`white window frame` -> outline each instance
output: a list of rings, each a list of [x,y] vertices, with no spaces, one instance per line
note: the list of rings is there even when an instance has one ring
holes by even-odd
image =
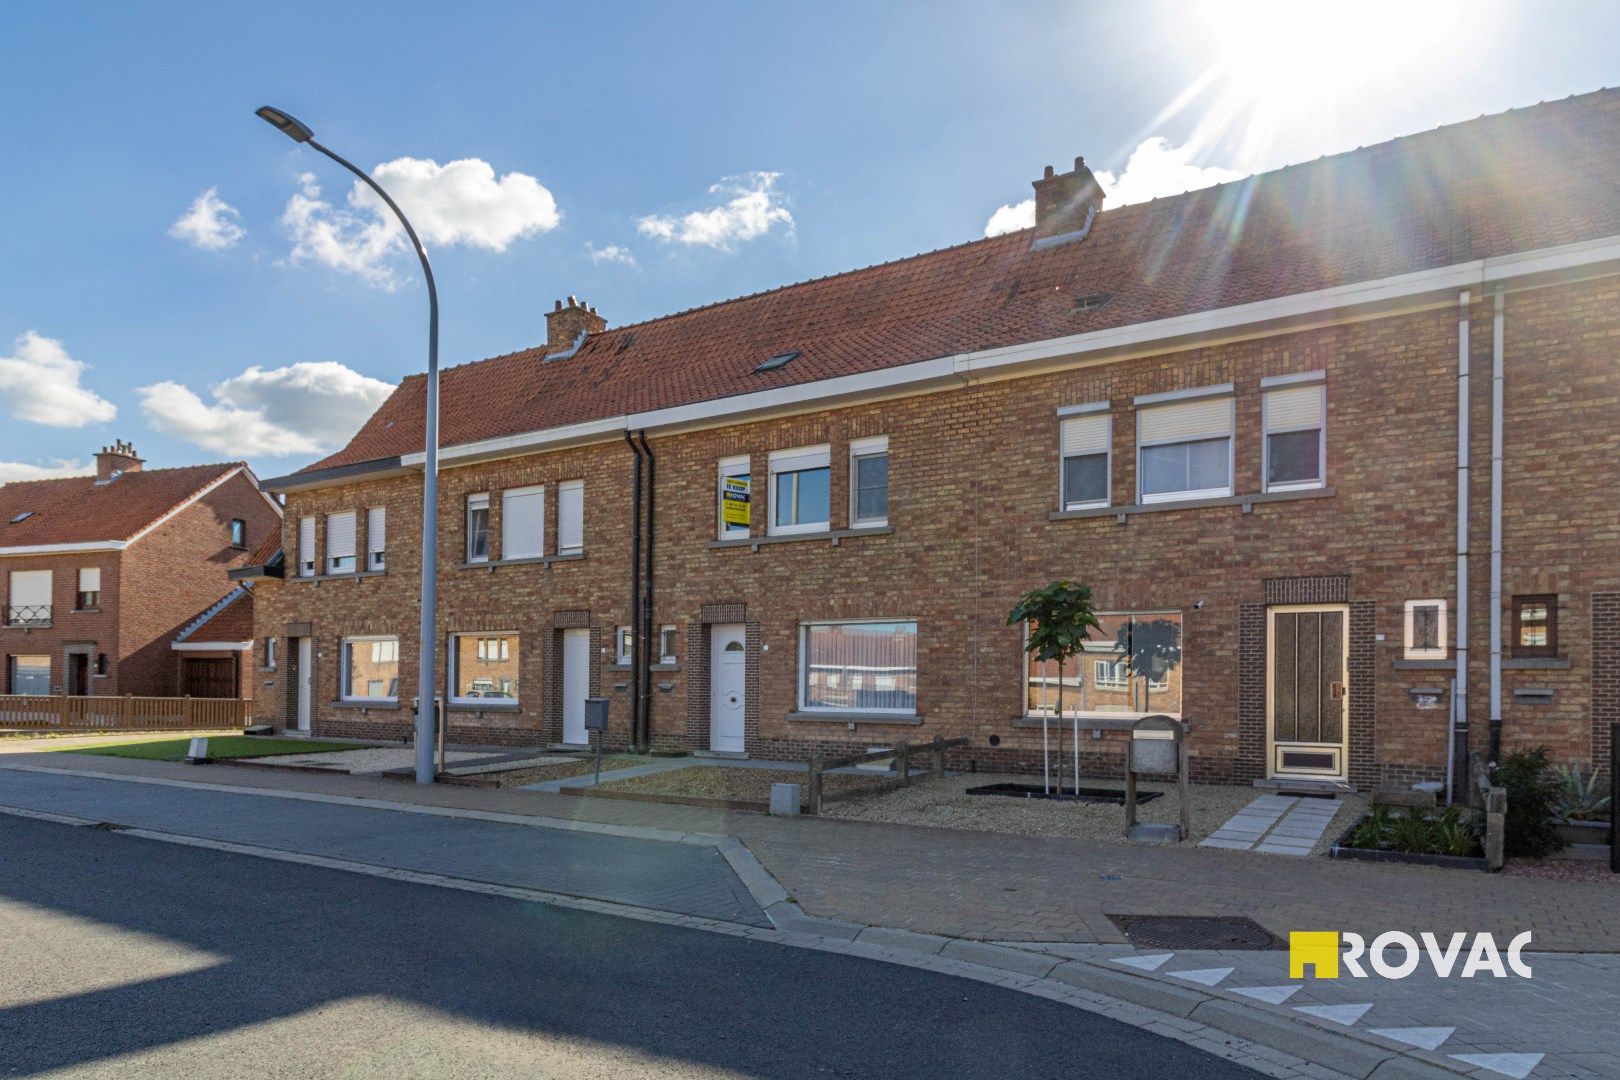
[[[247,548],[247,522],[243,519],[235,518],[230,521],[228,528],[228,539],[232,546],[238,548]]]
[[[1448,639],[1449,628],[1447,602],[1443,599],[1406,600],[1404,607],[1403,634],[1404,658],[1410,660],[1433,659],[1445,659],[1449,656]],[[1414,646],[1415,628],[1414,611],[1421,607],[1437,607],[1437,648],[1420,648]]]
[[[768,481],[769,494],[768,505],[768,534],[773,536],[802,534],[825,533],[831,530],[830,443],[770,452],[769,456]],[[829,482],[828,519],[820,521],[778,525],[778,475],[827,469]],[[797,500],[798,481],[794,480],[794,489]]]
[[[490,497],[488,492],[468,494],[465,501],[464,520],[464,554],[467,563],[487,563],[490,557],[491,541],[489,524],[490,512]],[[474,532],[473,525],[473,515],[476,510],[484,510],[484,552],[480,555],[475,555],[473,549]]]
[[[318,563],[316,556],[316,518],[312,515],[299,518],[298,545],[298,577],[317,577]]]
[[[394,662],[398,664],[398,644],[399,640],[397,635],[357,635],[341,637],[339,642],[340,698],[344,702],[365,704],[370,703],[395,704],[398,700],[398,695],[377,697],[350,695],[349,690],[351,673],[350,669],[349,648],[351,644],[370,644],[384,642],[393,642],[396,654]]]
[[[917,665],[920,654],[920,621],[915,617],[904,616],[889,618],[839,619],[808,620],[800,624],[798,638],[798,656],[796,666],[796,700],[798,711],[819,715],[874,715],[917,716],[917,709],[870,708],[848,709],[809,705],[806,701],[806,666],[808,662],[809,633],[812,627],[887,624],[911,624],[913,628],[914,659],[913,672],[920,686],[920,670]]]
[[[277,639],[273,636],[267,636],[264,640],[264,669],[273,670],[277,668]]]
[[[715,497],[716,501],[716,534],[718,539],[737,539],[750,535],[755,517],[755,493],[757,488],[751,467],[751,457],[746,454],[719,459],[717,466]],[[750,522],[749,526],[729,526],[724,519],[724,482],[727,478],[747,476],[749,480],[749,500]]]
[[[101,579],[101,567],[79,567],[78,572],[77,590],[75,596],[75,611],[94,611],[100,609]],[[91,602],[85,603],[86,595],[93,597]]]
[[[327,575],[352,574],[360,569],[357,550],[358,546],[357,540],[358,516],[355,511],[343,511],[328,514],[325,520],[327,525],[325,566]],[[335,548],[333,542],[333,523],[347,520],[348,541],[346,553],[341,545]],[[351,560],[347,567],[337,565],[343,559]]]
[[[583,479],[562,481],[558,484],[557,541],[557,552],[558,556],[583,554],[585,547],[585,483]],[[568,523],[566,516],[563,511],[565,497],[571,498],[574,491],[579,493],[577,497],[579,506],[578,535],[577,540],[570,541],[564,531]]]
[[[8,579],[7,617],[5,623],[12,626],[51,626],[54,610],[54,571],[49,569],[11,570]],[[43,581],[44,604],[35,603],[34,598],[37,588],[24,596],[18,596],[20,583],[35,583]],[[24,611],[33,612],[32,616],[23,615]]]
[[[1108,507],[1112,502],[1112,460],[1113,420],[1110,403],[1104,401],[1058,409],[1059,424],[1058,429],[1059,446],[1058,463],[1058,503],[1060,510],[1067,511]],[[1069,458],[1095,456],[1095,452],[1071,455],[1064,452],[1066,431],[1071,422],[1098,418],[1099,413],[1104,425],[1104,448],[1101,452],[1104,459],[1105,483],[1104,494],[1101,500],[1079,500],[1071,503],[1067,501],[1066,478],[1066,463]]]
[[[658,629],[659,664],[673,664],[677,662],[675,648],[678,637],[678,628],[673,625],[662,625]]]
[[[617,626],[615,630],[614,643],[615,665],[629,665],[632,661],[633,638],[632,627],[628,626]]]
[[[1129,690],[1130,675],[1128,662],[1124,660],[1093,658],[1093,686],[1100,690],[1117,691],[1125,691]],[[1121,676],[1116,676],[1115,672],[1123,666],[1125,673]]]
[[[887,434],[854,440],[849,443],[849,523],[851,528],[882,528],[888,525],[887,511],[881,517],[861,518],[859,514],[858,466],[862,459],[880,457],[889,458],[889,442]],[[887,507],[888,485],[889,476],[885,478],[885,507]]]
[[[1136,482],[1138,503],[1145,505],[1230,497],[1234,491],[1235,461],[1235,397],[1229,384],[1190,391],[1140,397],[1135,400],[1136,422]],[[1142,451],[1145,447],[1172,446],[1207,441],[1207,438],[1171,438],[1143,439],[1142,415],[1155,409],[1189,403],[1204,398],[1223,398],[1229,414],[1225,438],[1227,442],[1227,482],[1224,487],[1149,494],[1144,492],[1145,474]]]
[[[545,501],[546,489],[544,485],[534,485],[502,491],[502,520],[500,561],[543,558],[545,554]],[[534,523],[538,532],[532,539],[532,547],[517,546],[512,542],[523,538],[512,532],[519,517],[512,512],[515,499],[537,500],[539,509],[538,518]]]
[[[1281,492],[1319,489],[1325,487],[1327,471],[1326,450],[1327,446],[1326,433],[1327,407],[1325,382],[1321,373],[1314,373],[1304,376],[1262,380],[1262,457],[1261,468],[1262,490],[1268,492]],[[1272,426],[1270,415],[1273,394],[1280,391],[1305,389],[1314,388],[1320,396],[1320,421],[1318,425],[1318,478],[1311,480],[1271,483],[1269,477],[1270,435],[1312,430],[1310,426]]]
[[[366,570],[376,572],[386,570],[387,522],[386,506],[374,506],[367,509],[367,555]]]
[[[479,642],[478,648],[487,653],[486,641],[500,640],[505,646],[507,639],[517,639],[520,671],[522,660],[522,634],[516,630],[483,630],[478,631],[452,632],[449,636],[447,655],[447,676],[446,697],[450,704],[488,708],[493,704],[503,707],[520,706],[522,701],[521,678],[517,681],[518,693],[511,698],[461,697],[457,692],[459,681],[459,638],[476,638]],[[501,649],[505,655],[492,662],[502,662],[510,659],[510,646]]]

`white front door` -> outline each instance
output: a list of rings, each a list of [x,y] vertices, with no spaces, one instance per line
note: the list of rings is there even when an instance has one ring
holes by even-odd
[[[736,624],[711,626],[710,651],[710,727],[712,751],[742,753],[745,749],[744,727],[745,661],[744,627]]]
[[[562,632],[563,642],[562,702],[563,724],[562,740],[565,744],[584,745],[589,741],[585,726],[585,700],[589,696],[590,634],[589,629],[569,629]]]
[[[311,715],[313,668],[312,638],[307,637],[297,638],[296,730],[308,732],[311,727]]]

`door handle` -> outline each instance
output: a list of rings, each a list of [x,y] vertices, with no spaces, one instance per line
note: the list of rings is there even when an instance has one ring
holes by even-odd
[[[1331,685],[1331,696],[1335,699],[1341,699],[1345,697],[1347,693],[1347,685],[1343,682],[1333,682]]]

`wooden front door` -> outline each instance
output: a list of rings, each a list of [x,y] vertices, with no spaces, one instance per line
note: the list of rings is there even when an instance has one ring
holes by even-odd
[[[1288,605],[1268,609],[1268,676],[1269,776],[1298,776],[1325,779],[1346,779],[1348,761],[1348,607],[1343,605]]]

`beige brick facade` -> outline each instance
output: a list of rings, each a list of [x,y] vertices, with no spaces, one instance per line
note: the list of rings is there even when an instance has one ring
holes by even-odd
[[[1021,631],[1005,619],[1018,594],[1059,577],[1090,582],[1103,610],[1179,613],[1183,654],[1177,676],[1196,774],[1209,779],[1249,780],[1266,774],[1266,608],[1317,599],[1347,605],[1350,780],[1362,786],[1440,777],[1446,764],[1447,689],[1455,663],[1403,661],[1404,602],[1446,599],[1455,634],[1458,318],[1455,296],[1422,307],[1207,346],[1069,367],[911,396],[674,434],[648,433],[657,468],[654,626],[677,626],[677,661],[652,673],[653,744],[700,751],[709,747],[707,624],[742,623],[747,629],[747,753],[800,759],[817,750],[964,735],[961,767],[1039,769],[1041,731],[1026,720]],[[1620,584],[1620,283],[1614,277],[1508,293],[1505,302],[1504,606],[1517,594],[1557,594],[1560,654],[1551,663],[1503,665],[1503,733],[1507,749],[1547,744],[1556,760],[1589,762],[1605,748],[1617,682],[1614,634],[1620,623],[1611,598]],[[613,700],[610,744],[626,738],[630,674],[611,655],[614,627],[630,623],[631,451],[620,440],[443,470],[441,483],[439,672],[449,633],[511,630],[521,638],[517,707],[452,707],[452,739],[538,746],[561,740],[561,632],[571,626],[592,628],[592,686]],[[286,510],[288,579],[262,583],[255,608],[261,668],[264,638],[314,638],[313,729],[321,734],[405,735],[415,683],[420,477],[411,474],[289,492]],[[1137,395],[1234,384],[1233,492],[1262,493],[1262,378],[1324,371],[1328,411],[1324,489],[1212,506],[1135,508]],[[801,624],[834,619],[916,620],[916,717],[903,721],[802,716],[797,697]],[[1472,318],[1472,531],[1469,712],[1479,748],[1488,730],[1491,300],[1474,296]],[[1109,401],[1113,505],[1105,513],[1059,516],[1058,408]],[[830,531],[783,541],[765,535],[767,457],[773,449],[830,445]],[[555,553],[557,483],[586,481],[584,557],[502,565],[500,491],[545,484],[547,553]],[[298,518],[356,509],[363,552],[366,508],[388,507],[387,572],[296,580]],[[338,700],[338,647],[344,635],[398,635],[400,704],[360,708]],[[849,533],[849,442],[878,434],[889,438],[889,528]],[[749,456],[756,502],[751,544],[715,546],[717,461]],[[465,566],[464,499],[490,492],[491,563]],[[260,718],[289,722],[295,697],[284,662],[260,673]],[[1118,735],[1084,732],[1090,770],[1118,768]],[[1433,708],[1420,708],[1417,690],[1441,689]]]

